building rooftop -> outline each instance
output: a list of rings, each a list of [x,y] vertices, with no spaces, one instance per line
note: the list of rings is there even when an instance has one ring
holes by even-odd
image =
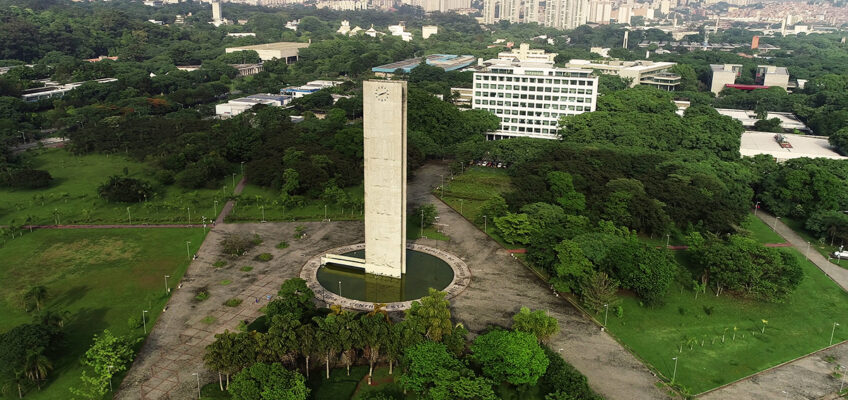
[[[766,118],[766,119],[777,118],[781,121],[781,127],[786,130],[798,130],[804,132],[813,132],[792,113],[776,112],[768,112]],[[751,110],[721,109],[715,109],[721,114],[735,119],[739,121],[747,128],[752,128],[758,119],[755,111]]]
[[[775,138],[776,133],[765,132],[747,131],[742,134],[741,141],[740,152],[742,156],[752,156],[762,154],[770,155],[778,161],[804,157],[813,158],[844,159],[848,158],[835,152],[829,144],[827,138],[823,137],[791,134],[783,134],[786,140],[792,147],[790,148],[782,148]]]
[[[432,54],[428,56],[409,59],[379,66],[372,68],[373,72],[393,73],[397,70],[400,69],[407,73],[419,65],[423,61],[432,66],[439,67],[447,71],[451,71],[460,69],[472,64],[476,61],[476,57],[469,55]]]
[[[305,48],[309,47],[310,43],[292,42],[277,42],[273,43],[268,43],[264,44],[232,47],[226,49],[233,51],[248,50],[285,50]]]

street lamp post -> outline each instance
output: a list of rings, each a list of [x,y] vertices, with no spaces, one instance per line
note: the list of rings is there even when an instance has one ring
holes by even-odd
[[[262,205],[261,208],[262,214],[262,218],[261,222],[265,222],[265,216],[264,209],[264,205]]]
[[[670,243],[670,234],[666,234],[667,237],[666,248],[668,248]]]
[[[146,333],[146,320],[145,316],[147,312],[148,314],[148,310],[143,310],[142,315],[143,324],[144,330],[145,335]]]
[[[170,275],[164,275],[165,283],[165,291],[166,295],[167,295],[169,291],[168,282],[168,278],[170,278]]]
[[[186,223],[191,224],[191,218],[190,207],[187,207],[188,215],[188,222]]]
[[[422,206],[421,211],[421,216],[420,229],[420,233],[419,238],[423,238],[424,217],[424,210]]]
[[[441,196],[443,199],[444,195],[444,174],[440,175],[441,179]]]
[[[775,219],[774,219],[772,228],[776,231],[776,225],[778,221],[781,218],[779,217],[775,217]]]
[[[186,241],[187,258],[191,258],[189,246],[191,242],[190,241]]]
[[[760,203],[758,200],[755,204],[755,207],[754,214],[756,217],[757,213],[759,207],[758,207]]]
[[[487,233],[487,216],[485,215],[483,215],[484,221],[484,233]]]
[[[810,243],[808,240],[807,245],[805,252],[805,257],[809,262],[809,255]]]
[[[217,209],[218,201],[216,200],[213,201],[214,209],[214,216],[217,220],[218,212],[217,214]]]
[[[460,213],[462,216],[463,212],[463,207],[464,199],[459,199],[460,203]]]
[[[195,376],[196,376],[197,384],[197,389],[198,399],[201,399],[201,391],[199,377],[199,373],[195,373],[197,372],[191,374]]]
[[[241,164],[241,173],[243,177],[244,175],[244,163],[246,162],[242,161]]]
[[[676,373],[678,362],[678,357],[674,357],[673,359],[675,362],[674,368],[673,375],[671,382],[671,384],[673,384],[676,378]]]
[[[128,222],[131,226],[132,223],[131,220],[131,216],[130,207],[125,208],[127,209],[128,217]]]
[[[327,219],[327,206],[325,203],[324,208],[324,221],[328,220]]]
[[[607,323],[608,311],[608,304],[604,304],[605,312],[604,326],[606,327]]]
[[[109,370],[109,382],[110,392],[113,392],[112,381],[112,371],[114,367],[113,365],[110,365],[108,366]]]
[[[835,328],[840,325],[838,322],[834,322],[833,324],[832,331],[830,339],[829,345],[832,345],[834,335],[835,331]]]
[[[338,284],[339,296],[342,296],[342,288],[341,281],[338,281]]]

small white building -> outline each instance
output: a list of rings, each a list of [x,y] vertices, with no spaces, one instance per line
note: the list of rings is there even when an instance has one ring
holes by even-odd
[[[530,49],[530,45],[526,43],[521,43],[518,48],[514,48],[509,51],[498,53],[498,58],[505,60],[517,60],[521,62],[542,62],[553,63],[557,54],[551,53],[547,53],[541,49]]]
[[[427,39],[431,36],[437,34],[438,34],[438,26],[432,25],[424,25],[426,26],[422,26],[422,35],[423,39]]]
[[[285,106],[292,100],[291,96],[272,94],[256,94],[245,97],[232,100],[226,103],[216,105],[216,115],[223,119],[238,115],[246,111],[259,104],[263,104],[276,107]]]
[[[322,89],[333,87],[340,85],[343,81],[317,80],[311,81],[304,85],[300,86],[293,86],[284,88],[281,90],[281,94],[290,96],[293,98],[299,98],[316,92]]]

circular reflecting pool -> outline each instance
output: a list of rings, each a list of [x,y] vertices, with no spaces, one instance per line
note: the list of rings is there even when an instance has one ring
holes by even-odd
[[[429,288],[441,290],[447,287],[453,279],[454,275],[452,268],[443,260],[430,254],[406,249],[407,271],[401,279],[379,276],[365,273],[362,269],[332,264],[317,269],[317,280],[328,291],[347,298],[374,303],[390,303],[418,299],[427,295]],[[351,257],[364,258],[364,250],[356,250],[342,255]]]

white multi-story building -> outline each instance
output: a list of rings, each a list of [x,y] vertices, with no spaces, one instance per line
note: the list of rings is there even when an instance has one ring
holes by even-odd
[[[472,108],[490,111],[502,120],[498,131],[487,135],[487,139],[494,140],[512,137],[529,137],[551,139],[560,139],[558,124],[559,117],[593,111],[597,108],[598,78],[593,76],[590,70],[558,68],[549,63],[515,63],[503,61],[493,64],[474,74],[474,88]]]
[[[553,63],[557,54],[555,53],[547,53],[542,49],[530,49],[530,45],[526,43],[521,43],[518,48],[514,48],[509,51],[498,53],[498,58],[504,60],[512,60],[514,59],[523,62],[534,62]]]

